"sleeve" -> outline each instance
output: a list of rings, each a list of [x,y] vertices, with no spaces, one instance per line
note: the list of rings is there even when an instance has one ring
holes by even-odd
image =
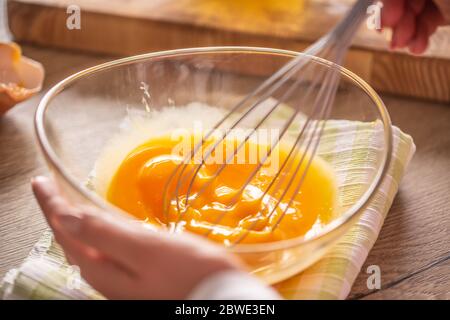
[[[210,276],[201,281],[191,292],[188,297],[189,300],[278,300],[283,298],[272,288],[266,285],[253,276],[241,271],[227,271],[217,273]]]

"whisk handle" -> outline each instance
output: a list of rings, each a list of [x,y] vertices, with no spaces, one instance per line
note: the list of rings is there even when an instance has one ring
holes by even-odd
[[[358,0],[350,10],[344,18],[332,31],[329,35],[331,39],[339,41],[341,45],[345,45],[349,46],[353,38],[359,27],[364,20],[366,16],[368,7],[373,4],[374,0]]]
[[[306,49],[304,53],[311,55],[321,55],[324,48],[337,44],[341,51],[346,51],[351,44],[353,37],[366,16],[368,7],[375,1],[373,0],[358,0],[353,6],[341,22],[335,26],[332,30]],[[335,60],[332,57],[331,60]],[[333,62],[339,62],[338,60]]]

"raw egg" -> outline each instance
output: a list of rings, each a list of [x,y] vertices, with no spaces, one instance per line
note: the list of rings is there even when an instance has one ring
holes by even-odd
[[[106,197],[108,201],[138,218],[155,225],[177,231],[186,230],[224,244],[273,242],[303,236],[318,226],[322,226],[331,220],[337,209],[337,190],[334,172],[330,166],[318,156],[312,158],[308,155],[299,151],[289,155],[291,145],[284,143],[273,149],[268,157],[259,156],[268,154],[269,146],[249,140],[247,141],[226,139],[221,142],[212,138],[205,142],[202,149],[193,156],[192,149],[188,152],[180,152],[180,145],[194,147],[199,137],[192,133],[182,138],[174,139],[171,133],[152,138],[133,149],[120,164],[107,188]]]

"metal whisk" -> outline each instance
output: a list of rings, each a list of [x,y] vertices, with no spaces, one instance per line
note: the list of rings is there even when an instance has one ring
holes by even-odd
[[[281,127],[279,136],[271,145],[228,204],[229,208],[236,204],[247,186],[257,174],[290,127],[298,121],[301,107],[310,104],[311,111],[309,115],[301,124],[292,146],[271,182],[264,191],[263,197],[273,188],[277,189],[285,182],[286,176],[281,172],[288,172],[293,173],[288,180],[285,188],[277,198],[276,204],[270,210],[269,219],[290,191],[291,196],[277,221],[272,227],[272,231],[276,229],[294,200],[294,196],[298,193],[304,181],[312,160],[317,150],[326,122],[330,115],[339,83],[339,70],[332,67],[321,68],[317,71],[317,59],[313,60],[313,56],[323,58],[337,64],[341,64],[356,32],[365,17],[368,6],[374,1],[370,0],[358,0],[344,19],[329,33],[305,50],[305,55],[300,55],[290,61],[237,104],[202,138],[201,142],[195,145],[192,151],[175,169],[166,185],[164,192],[164,202],[166,217],[170,206],[175,200],[178,217],[175,226],[182,221],[186,212],[198,198],[223,171],[250,138],[276,111],[282,104],[294,95],[301,88],[306,87],[305,92],[296,103],[297,105],[292,114]],[[231,131],[250,119],[254,119],[256,112],[267,99],[281,92],[281,96],[277,99],[249,131],[235,149],[218,168],[210,179],[204,183],[194,196],[192,194],[194,182],[206,161],[229,135]],[[216,130],[229,122],[233,121],[224,131],[220,138],[211,143],[207,144],[207,140]],[[243,241],[256,226],[256,221],[230,245],[235,245]],[[206,151],[200,163],[192,165],[192,159],[206,147]],[[187,190],[183,191],[184,203],[180,203],[181,186],[188,181]],[[216,218],[215,224],[221,223],[224,213]],[[171,184],[177,185],[173,191],[169,192]],[[293,161],[299,153],[299,159]],[[204,236],[209,236],[211,230]]]

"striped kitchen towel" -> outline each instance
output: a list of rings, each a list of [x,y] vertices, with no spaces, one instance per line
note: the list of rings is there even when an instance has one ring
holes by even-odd
[[[400,181],[415,151],[415,146],[410,136],[393,127],[393,143],[392,158],[388,171],[376,193],[358,221],[330,252],[318,262],[303,272],[274,286],[286,299],[342,299],[346,298],[370,250],[374,244],[398,189]],[[102,297],[81,279],[76,267],[68,265],[60,248],[54,241],[51,233],[47,231],[33,249],[30,255],[19,268],[11,270],[3,279],[0,290],[0,298],[7,299],[101,299]],[[327,122],[318,153],[335,168],[340,189],[339,196],[343,207],[351,206],[364,190],[374,173],[374,165],[377,160],[378,150],[383,147],[383,137],[380,123],[366,123],[350,121],[336,120]]]

